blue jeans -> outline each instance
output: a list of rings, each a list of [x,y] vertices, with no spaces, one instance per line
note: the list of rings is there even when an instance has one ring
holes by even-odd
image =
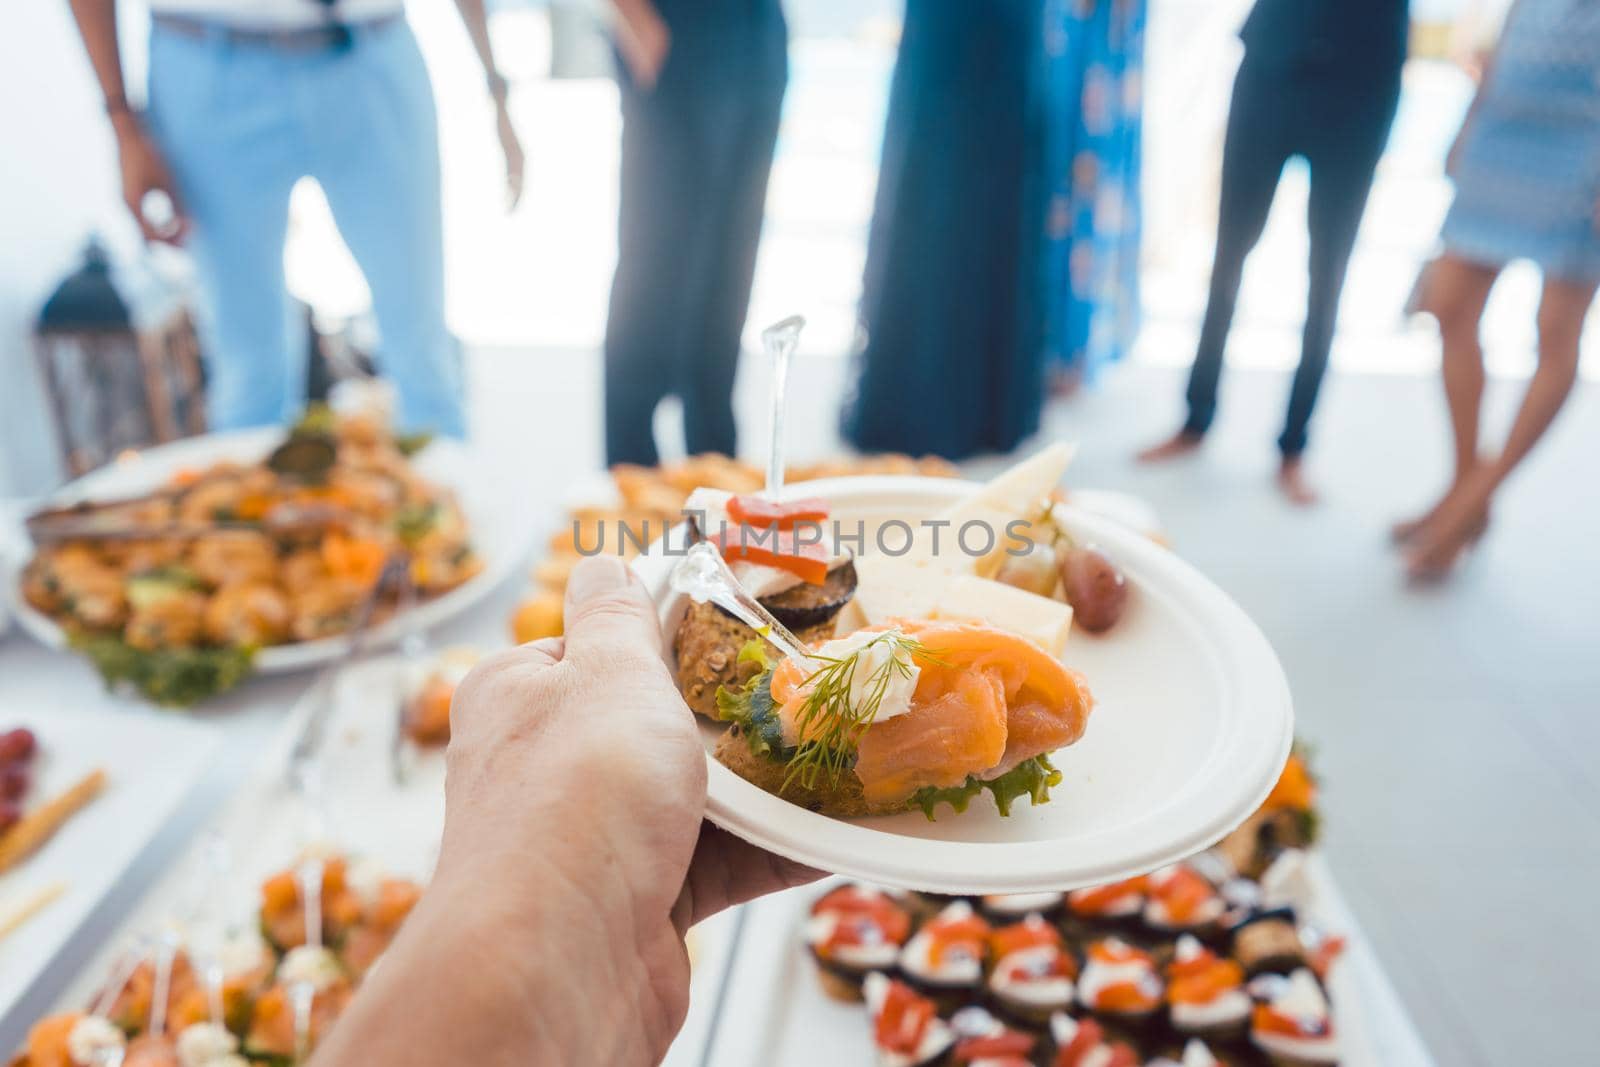
[[[429,77],[412,33],[402,20],[367,29],[357,27],[350,49],[294,51],[190,35],[156,25],[151,38],[149,116],[152,134],[167,159],[193,227],[190,245],[199,269],[204,301],[201,329],[209,377],[209,412],[212,428],[230,429],[278,423],[294,417],[304,404],[306,379],[304,325],[295,325],[283,267],[290,190],[301,177],[315,177],[327,197],[334,219],[368,282],[381,338],[378,366],[399,388],[401,427],[461,436],[465,432],[460,365],[444,319],[441,191],[435,109]]]

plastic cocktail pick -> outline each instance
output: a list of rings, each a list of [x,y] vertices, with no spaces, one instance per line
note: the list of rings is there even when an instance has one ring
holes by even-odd
[[[778,499],[781,494],[785,471],[785,435],[784,430],[787,376],[790,359],[797,346],[800,334],[805,324],[804,316],[792,315],[766,328],[762,334],[763,347],[771,362],[772,372],[770,434],[765,493],[768,498]]]
[[[729,569],[717,549],[708,542],[701,542],[689,549],[672,573],[671,585],[674,592],[688,596],[697,603],[713,602],[767,638],[784,656],[796,659],[803,665],[811,662],[811,658],[800,641],[762,605],[745,591]]]

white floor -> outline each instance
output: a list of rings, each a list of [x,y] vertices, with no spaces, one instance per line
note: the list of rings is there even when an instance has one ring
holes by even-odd
[[[1434,381],[1418,377],[1347,374],[1330,379],[1314,431],[1312,463],[1327,500],[1313,511],[1289,509],[1271,489],[1272,446],[1287,386],[1279,373],[1244,370],[1229,375],[1217,431],[1203,456],[1154,471],[1131,464],[1130,453],[1176,424],[1180,379],[1168,370],[1132,366],[1114,371],[1102,389],[1051,409],[1046,433],[1082,444],[1072,482],[1139,492],[1158,506],[1180,550],[1228,589],[1260,621],[1288,667],[1302,727],[1326,781],[1327,845],[1335,871],[1441,1065],[1564,1063],[1593,1045],[1584,1023],[1597,989],[1600,919],[1591,902],[1600,874],[1600,778],[1592,754],[1600,745],[1600,497],[1595,493],[1592,458],[1600,454],[1600,391],[1586,385],[1500,505],[1491,535],[1454,582],[1437,591],[1408,591],[1385,539],[1388,522],[1423,503],[1442,478],[1446,458],[1444,418]],[[530,460],[527,492],[549,500],[600,459],[597,361],[572,352],[488,349],[473,358],[478,432],[493,447],[522,449]],[[836,450],[832,427],[845,365],[834,359],[805,359],[794,375],[793,450],[812,456]],[[765,382],[754,366],[740,380],[745,449],[759,455]],[[1503,425],[1517,386],[1499,382],[1491,389],[1492,428]]]

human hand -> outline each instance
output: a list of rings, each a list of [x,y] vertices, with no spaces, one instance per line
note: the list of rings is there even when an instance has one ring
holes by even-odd
[[[602,557],[583,561],[571,574],[565,611],[567,637],[527,645],[489,658],[466,679],[455,698],[448,762],[446,827],[435,879],[396,943],[319,1055],[316,1065],[472,1063],[478,1065],[655,1063],[662,1057],[687,1010],[689,967],[683,937],[689,925],[727,906],[818,877],[818,873],[767,854],[704,823],[706,764],[697,729],[664,664],[654,607],[639,582],[619,559]]]
[[[619,50],[633,80],[639,88],[647,92],[655,88],[671,46],[670,30],[650,0],[617,0],[616,7],[619,16],[617,38]]]
[[[146,240],[180,245],[187,235],[188,221],[183,211],[175,183],[158,148],[131,114],[127,114],[113,124],[116,132],[122,183],[123,198]],[[172,214],[168,219],[153,219],[147,214],[145,200],[153,192],[164,194],[171,206]]]
[[[497,133],[505,162],[507,189],[507,211],[513,210],[521,200],[524,184],[525,154],[509,112],[507,101],[502,96],[496,99],[496,115]]]

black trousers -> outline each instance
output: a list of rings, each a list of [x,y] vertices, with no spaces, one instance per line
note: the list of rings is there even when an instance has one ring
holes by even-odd
[[[669,0],[658,5],[672,35],[672,48],[654,90],[646,91],[633,83],[619,61],[623,118],[618,263],[612,288],[604,351],[605,430],[607,463],[656,464],[658,457],[651,419],[661,400],[672,394],[682,399],[688,452],[736,452],[732,395],[787,73],[787,33],[778,0]]]
[[[1252,61],[1248,53],[1235,82],[1224,147],[1218,234],[1207,308],[1187,393],[1189,412],[1185,430],[1198,435],[1208,431],[1216,410],[1219,376],[1246,258],[1260,238],[1285,164],[1296,155],[1305,158],[1311,171],[1308,218],[1310,242],[1309,287],[1300,361],[1294,380],[1279,448],[1285,457],[1297,456],[1306,448],[1308,426],[1328,360],[1346,270],[1378,162],[1392,126],[1400,85],[1398,66],[1390,77],[1354,82],[1304,69],[1283,70]]]

